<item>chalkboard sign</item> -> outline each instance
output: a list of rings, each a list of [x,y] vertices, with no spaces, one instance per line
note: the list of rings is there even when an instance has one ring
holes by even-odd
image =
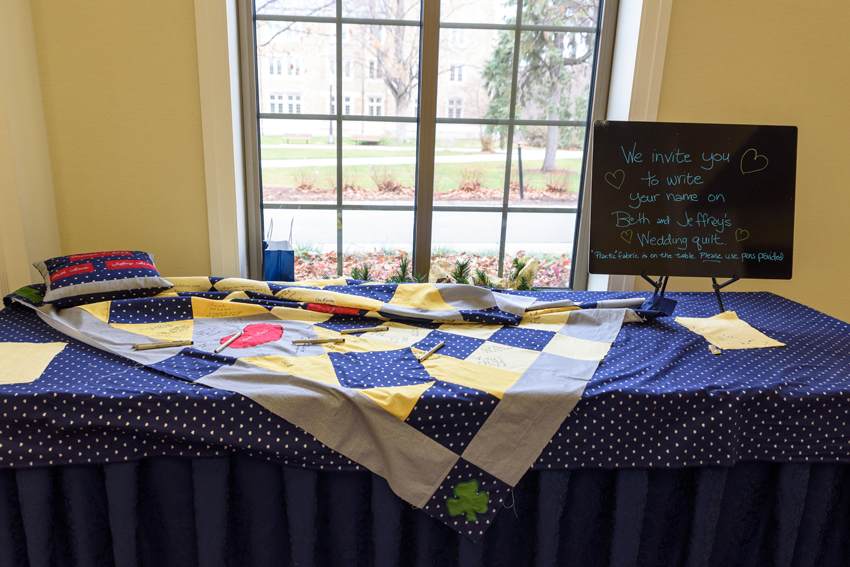
[[[594,122],[589,269],[591,273],[646,275],[790,279],[792,275],[796,165],[797,127],[777,126],[731,125],[600,121]]]

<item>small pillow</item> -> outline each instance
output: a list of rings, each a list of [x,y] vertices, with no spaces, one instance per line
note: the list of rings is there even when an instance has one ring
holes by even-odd
[[[174,286],[160,276],[153,262],[153,256],[145,252],[131,251],[110,251],[57,257],[33,264],[43,276],[46,287],[44,302],[62,308],[116,299],[123,299],[156,295]]]

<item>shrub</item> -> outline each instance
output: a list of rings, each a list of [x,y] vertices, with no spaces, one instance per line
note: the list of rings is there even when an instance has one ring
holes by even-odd
[[[298,168],[292,173],[292,177],[295,183],[296,188],[303,190],[305,189],[309,190],[314,188],[317,182],[317,174],[315,171],[308,168]]]
[[[384,166],[372,166],[370,169],[370,176],[379,191],[396,191],[404,187],[394,179],[394,175],[388,167]]]
[[[484,176],[483,168],[479,165],[470,165],[468,164],[461,167],[461,177],[462,179],[460,188],[466,190],[476,190],[480,188],[483,182]]]

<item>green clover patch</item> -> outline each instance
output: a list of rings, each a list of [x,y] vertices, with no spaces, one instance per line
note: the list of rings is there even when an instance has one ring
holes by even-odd
[[[41,303],[44,297],[42,294],[32,287],[27,286],[19,289],[14,292],[14,294],[27,299],[36,304]]]
[[[488,511],[489,497],[487,492],[478,492],[479,484],[477,480],[470,480],[472,481],[462,482],[452,488],[456,498],[447,498],[446,503],[450,516],[454,517],[465,513],[467,522],[478,522],[476,513],[483,514]]]

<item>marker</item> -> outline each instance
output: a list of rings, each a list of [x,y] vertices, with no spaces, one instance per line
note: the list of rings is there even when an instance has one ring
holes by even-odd
[[[237,339],[242,336],[243,332],[239,331],[229,339],[214,350],[214,354],[218,354],[226,348]]]
[[[708,347],[710,352],[713,354],[717,355],[722,354],[722,350],[714,345],[709,343]]]
[[[439,343],[430,350],[424,354],[419,357],[418,360],[420,363],[424,361],[434,353],[445,345],[445,341],[442,341]]]
[[[326,339],[312,339],[292,340],[292,345],[307,345],[311,344],[334,343],[345,343],[345,338],[328,338]]]
[[[190,340],[186,341],[176,341],[153,343],[147,343],[133,344],[132,346],[133,350],[146,350],[184,346],[191,346],[193,343],[193,341]]]
[[[378,327],[364,328],[348,329],[340,331],[339,330],[340,334],[349,334],[371,332],[386,331],[390,328],[387,326],[376,326]]]

